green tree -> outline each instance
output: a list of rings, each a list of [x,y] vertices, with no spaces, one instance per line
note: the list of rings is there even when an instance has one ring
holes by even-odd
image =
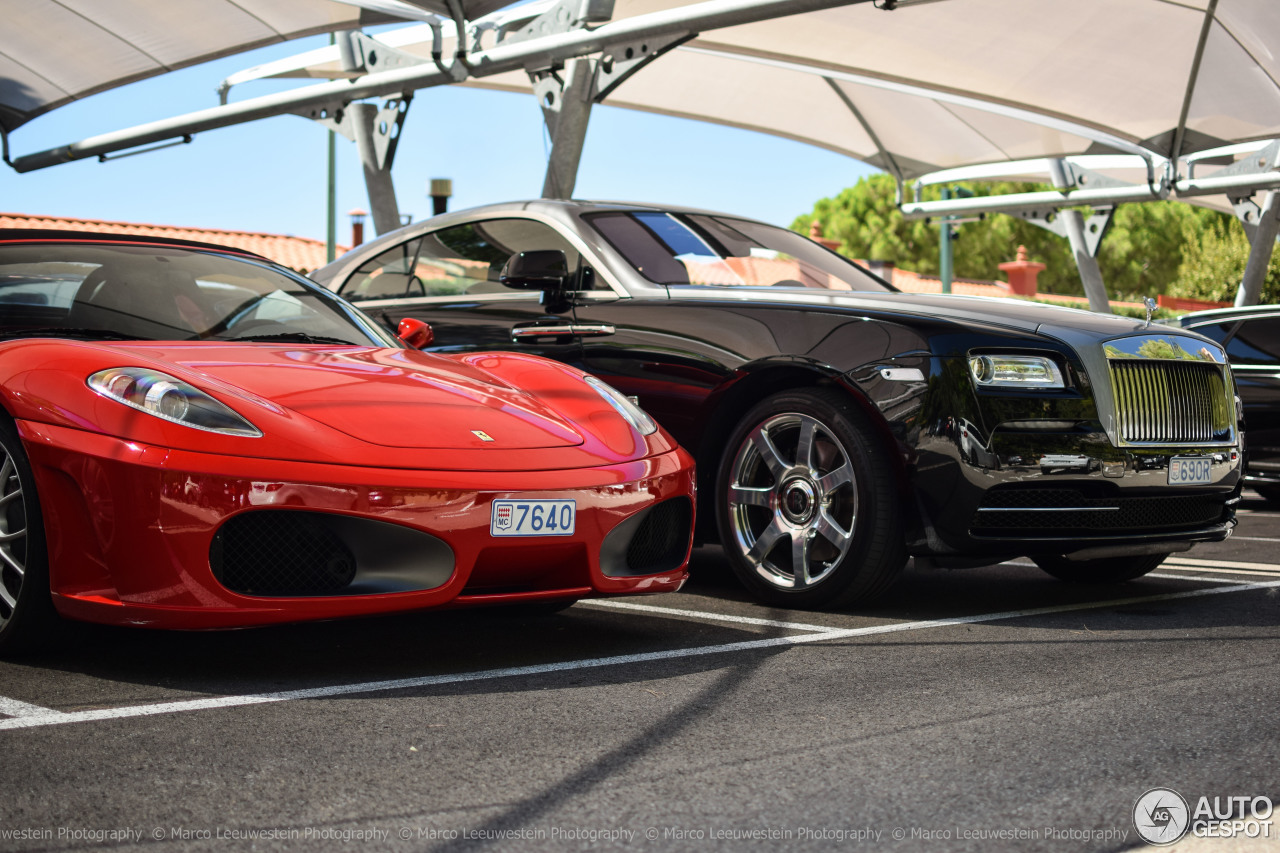
[[[1214,301],[1230,301],[1234,299],[1245,270],[1250,251],[1250,244],[1241,226],[1230,220],[1210,222],[1205,228],[1187,227],[1183,234],[1185,249],[1177,276],[1177,288],[1174,295]],[[1270,304],[1280,302],[1280,254],[1273,250],[1259,302]]]

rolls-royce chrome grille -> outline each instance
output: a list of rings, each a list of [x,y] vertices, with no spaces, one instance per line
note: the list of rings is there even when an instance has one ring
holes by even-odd
[[[1217,364],[1186,360],[1117,359],[1109,361],[1120,437],[1123,442],[1144,444],[1219,443],[1232,441],[1231,404],[1226,391],[1222,367]]]

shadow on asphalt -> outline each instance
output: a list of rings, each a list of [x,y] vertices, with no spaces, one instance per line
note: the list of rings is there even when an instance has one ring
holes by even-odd
[[[726,644],[770,636],[772,629],[579,605],[559,614],[536,617],[502,608],[427,612],[227,631],[181,632],[68,624],[68,639],[59,650],[8,665],[82,674],[91,678],[162,688],[157,702],[192,694],[236,695],[381,680],[460,673]],[[1033,567],[1001,566],[955,571],[909,569],[875,606],[835,614],[774,609],[752,602],[734,577],[720,549],[703,547],[694,554],[689,585],[680,594],[627,599],[647,604],[825,626],[837,629],[957,617],[1161,595],[1206,586],[1201,582],[1149,578],[1107,587],[1069,585],[1053,579]],[[1230,623],[1232,610],[1201,605],[1203,598],[1147,604],[1119,604],[1086,611],[1021,618],[1000,623],[1019,626],[1057,624],[1106,611],[1123,617],[1123,630],[1136,632],[1202,625],[1203,617]],[[579,670],[577,678],[618,680],[647,679],[656,665],[668,672],[716,669],[726,666],[726,658],[716,655],[664,661],[637,667]],[[491,689],[482,682],[429,689],[482,692]],[[1278,612],[1269,606],[1257,611],[1274,620]],[[859,642],[878,642],[877,635]]]

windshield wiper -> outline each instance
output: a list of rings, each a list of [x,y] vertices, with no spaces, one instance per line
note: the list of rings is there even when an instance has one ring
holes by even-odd
[[[110,340],[152,340],[137,335],[133,335],[102,329],[55,327],[26,327],[20,328],[0,329],[0,339],[7,339],[33,337],[71,338],[89,340],[99,339]]]
[[[247,335],[240,337],[218,339],[230,342],[286,342],[315,344],[348,345],[357,346],[362,345],[351,341],[332,337],[320,336],[299,332],[289,332],[265,335]]]

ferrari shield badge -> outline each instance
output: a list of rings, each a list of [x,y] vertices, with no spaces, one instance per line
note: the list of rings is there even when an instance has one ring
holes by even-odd
[[[491,442],[495,440],[482,430],[472,430],[472,433],[482,440],[486,442]]]

